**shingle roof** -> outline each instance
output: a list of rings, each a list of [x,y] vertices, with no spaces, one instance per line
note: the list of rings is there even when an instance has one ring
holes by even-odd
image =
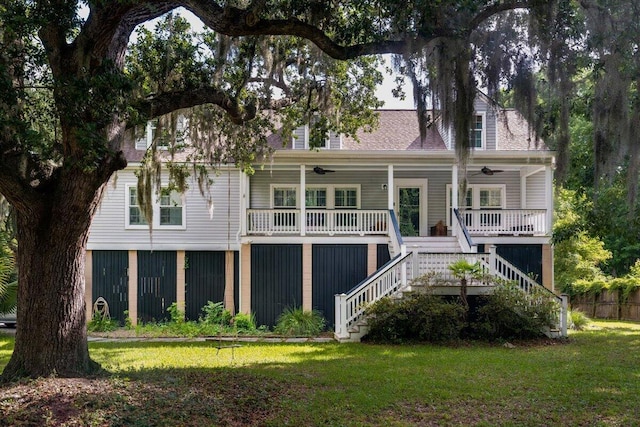
[[[367,132],[360,130],[357,135],[359,143],[353,138],[343,138],[343,149],[352,150],[445,150],[446,147],[442,138],[438,132],[435,125],[428,128],[425,140],[422,144],[419,133],[418,118],[415,110],[379,110],[379,126],[372,132]]]
[[[533,151],[540,150],[549,150],[545,143],[533,134],[533,130],[523,116],[513,109],[506,109],[499,112],[497,123],[497,150],[529,150]]]

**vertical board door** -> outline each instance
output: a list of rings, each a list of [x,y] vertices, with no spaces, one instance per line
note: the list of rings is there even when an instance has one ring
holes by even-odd
[[[367,277],[367,245],[313,245],[312,252],[313,261],[312,274],[312,307],[322,313],[326,320],[328,329],[333,328],[335,317],[335,294],[347,292]]]
[[[296,308],[302,307],[302,245],[263,245],[251,245],[251,310],[254,314],[258,325],[274,326],[280,313],[287,307]]]
[[[377,247],[377,267],[378,269],[384,265],[390,260],[389,245],[387,244],[378,244]]]
[[[538,283],[542,284],[542,245],[501,245],[496,245],[496,253],[508,261],[523,272],[529,275]]]
[[[215,303],[224,301],[225,279],[225,251],[189,251],[185,252],[186,262],[185,280],[186,282],[185,291],[185,309],[186,319],[196,321],[204,313],[200,310],[210,301]]]
[[[138,251],[138,319],[143,322],[170,320],[170,314],[166,311],[172,303],[176,302],[177,270],[176,251]]]
[[[111,319],[117,320],[123,325],[125,318],[124,312],[128,310],[128,251],[107,251],[93,250],[92,255],[92,303],[96,301],[99,297],[103,297],[107,302]]]

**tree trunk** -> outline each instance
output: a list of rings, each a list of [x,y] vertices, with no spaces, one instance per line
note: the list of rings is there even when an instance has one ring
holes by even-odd
[[[85,249],[91,220],[101,196],[104,185],[98,181],[107,181],[105,177],[97,178],[96,174],[68,170],[63,172],[54,189],[42,197],[44,201],[37,211],[17,212],[17,227],[18,245],[17,258],[19,287],[18,298],[17,327],[14,352],[2,375],[2,381],[8,381],[22,377],[37,377],[55,375],[69,377],[86,376],[96,372],[100,367],[89,358],[86,328],[85,293]]]

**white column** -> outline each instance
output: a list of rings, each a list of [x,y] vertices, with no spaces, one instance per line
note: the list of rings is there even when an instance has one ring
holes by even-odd
[[[245,173],[239,170],[239,180],[240,202],[240,219],[241,235],[246,237],[247,233],[247,211],[249,204],[249,179]]]
[[[388,165],[387,191],[388,199],[388,210],[393,210],[394,208],[394,170],[393,165]]]
[[[554,203],[553,182],[553,170],[551,166],[547,166],[545,169],[545,187],[546,201],[545,205],[547,210],[546,229],[547,234],[550,235],[552,230],[553,220]]]
[[[299,198],[300,208],[300,232],[301,236],[305,236],[306,232],[306,168],[304,164],[300,164],[300,194]]]
[[[459,225],[454,213],[454,209],[458,209],[458,194],[459,190],[458,173],[458,166],[454,164],[452,167],[452,172],[451,183],[452,181],[451,190],[452,191],[451,198],[451,216],[452,236],[459,236]]]

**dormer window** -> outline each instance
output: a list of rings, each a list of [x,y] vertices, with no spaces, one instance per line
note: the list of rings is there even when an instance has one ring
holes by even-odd
[[[472,125],[470,131],[470,147],[473,149],[485,149],[485,115],[478,114],[473,116],[472,121]]]
[[[310,123],[306,127],[306,148],[325,149],[330,148],[330,134],[327,119],[322,117],[318,114],[314,114],[311,119]]]

